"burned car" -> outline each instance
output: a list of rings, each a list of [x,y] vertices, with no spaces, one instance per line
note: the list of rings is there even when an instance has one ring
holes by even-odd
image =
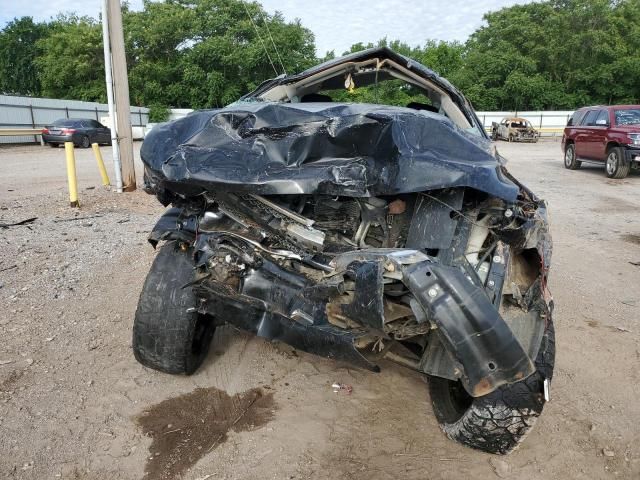
[[[425,374],[437,419],[448,437],[483,451],[505,454],[517,446],[544,408],[552,375],[555,349],[551,297],[547,287],[551,250],[545,203],[510,175],[466,98],[449,83],[424,66],[386,48],[375,48],[332,60],[303,72],[270,80],[228,107],[196,112],[176,121],[154,127],[140,149],[145,168],[145,188],[169,208],[152,231],[149,241],[160,248],[142,289],[133,327],[133,350],[142,365],[173,374],[192,374],[202,363],[216,327],[226,324],[313,353],[375,371],[390,361]],[[334,101],[357,89],[375,89],[382,82],[402,82],[402,91],[420,92],[422,101],[400,106]]]
[[[510,142],[531,142],[536,143],[539,138],[539,131],[534,128],[528,119],[517,117],[504,117],[500,123],[492,122],[492,129],[491,136],[493,140],[507,140]]]

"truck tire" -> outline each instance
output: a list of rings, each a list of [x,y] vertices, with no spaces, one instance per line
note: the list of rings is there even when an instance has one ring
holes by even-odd
[[[623,149],[619,147],[615,147],[608,150],[605,168],[607,177],[614,179],[622,179],[628,176],[630,169],[630,164],[626,160]]]
[[[189,251],[181,251],[174,242],[168,242],[161,247],[146,278],[139,300],[133,327],[133,348],[135,359],[143,365],[166,373],[190,375],[195,372],[205,359],[215,330],[213,318],[190,310],[196,306],[196,298],[191,287],[182,288],[194,279],[194,265]]]
[[[540,416],[545,402],[544,389],[545,380],[550,381],[552,377],[555,357],[555,339],[553,323],[549,317],[535,363],[537,370],[525,380],[500,387],[489,395],[473,398],[464,389],[461,383],[438,377],[431,376],[427,377],[433,409],[442,429],[449,438],[472,448],[495,454],[507,454],[517,447],[531,429],[536,419]]]
[[[581,167],[582,162],[577,160],[576,155],[575,148],[574,144],[571,143],[566,146],[565,150],[564,163],[565,168],[572,170],[575,170]]]

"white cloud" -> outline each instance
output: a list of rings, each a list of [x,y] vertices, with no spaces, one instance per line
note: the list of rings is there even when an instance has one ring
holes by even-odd
[[[400,40],[412,45],[421,45],[428,39],[465,41],[472,32],[482,24],[483,13],[518,3],[527,3],[532,0],[415,0],[262,0],[263,7],[271,13],[280,10],[288,21],[299,17],[304,25],[315,33],[318,55],[322,56],[327,51],[334,50],[337,55],[348,49],[354,42],[373,43],[386,36],[390,40]]]
[[[315,35],[318,55],[322,56],[328,51],[333,50],[339,55],[353,44],[359,42],[375,42],[384,37],[393,40],[397,39],[412,45],[422,45],[427,39],[464,41],[481,24],[483,13],[518,3],[526,3],[532,0],[319,0],[261,0],[267,12],[281,11],[287,20],[301,19],[303,25],[312,30]],[[40,20],[46,20],[60,13],[72,12],[97,18],[102,4],[102,0],[32,0],[28,1],[0,0],[0,27],[15,17],[28,15]],[[141,9],[143,0],[130,0],[132,9]]]
[[[86,15],[97,19],[102,7],[102,0],[30,0],[26,1],[8,0],[0,0],[0,28],[9,21],[16,17],[31,16],[36,20],[42,21],[51,19],[61,13],[75,13],[82,16]],[[142,8],[142,0],[132,0],[128,2],[132,8],[137,10]]]

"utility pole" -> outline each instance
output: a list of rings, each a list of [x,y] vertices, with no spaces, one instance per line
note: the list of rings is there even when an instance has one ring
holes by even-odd
[[[116,183],[116,189],[117,193],[122,193],[123,189],[122,174],[117,134],[116,119],[114,105],[112,70],[111,66],[112,64],[109,34],[108,19],[108,4],[107,0],[103,0],[102,5],[102,19],[103,41],[105,69],[106,84],[109,114],[111,121],[111,140],[114,164]]]
[[[115,92],[116,119],[117,133],[122,172],[123,190],[128,192],[136,189],[136,184],[133,151],[132,134],[130,115],[130,104],[122,18],[121,8],[119,0],[107,0],[107,7],[108,29],[110,40],[113,80],[113,85]]]

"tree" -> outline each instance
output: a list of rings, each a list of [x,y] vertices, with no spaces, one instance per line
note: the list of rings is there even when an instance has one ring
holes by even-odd
[[[479,109],[552,109],[573,108],[587,104],[605,104],[638,101],[640,94],[640,3],[635,0],[552,0],[544,2],[513,6],[484,15],[486,25],[477,30],[467,42],[464,63],[457,77],[460,86]]]
[[[287,23],[279,13],[268,15],[257,2],[249,3],[238,0],[172,0],[163,2],[145,2],[143,12],[132,12],[127,16],[125,27],[132,38],[135,62],[130,69],[130,82],[137,102],[143,104],[155,103],[177,107],[202,108],[223,106],[236,100],[243,94],[256,87],[263,81],[287,71],[295,72],[313,65],[315,61],[314,36],[298,22]]]
[[[7,94],[16,94],[39,95],[41,91],[35,60],[37,53],[36,42],[47,35],[49,28],[46,23],[35,23],[31,17],[23,17],[9,22],[0,33],[0,92]]]
[[[47,97],[106,102],[106,93],[102,39],[102,32],[100,24],[90,17],[60,16],[50,25],[50,34],[36,42],[38,56],[34,59],[38,69],[38,76],[42,86],[41,93]]]
[[[387,46],[425,65],[452,81],[480,110],[570,109],[589,104],[640,103],[640,2],[636,0],[548,0],[509,7],[485,14],[485,24],[473,33],[466,43],[427,41],[418,47],[395,40],[382,39],[374,45]],[[160,118],[168,106],[194,108],[220,107],[236,100],[265,80],[286,72],[298,72],[318,62],[334,58],[334,51],[327,53],[324,59],[315,59],[314,35],[297,21],[287,23],[280,13],[267,14],[259,3],[242,0],[144,0],[142,11],[123,10],[131,98],[132,104],[152,106]],[[30,17],[17,18],[0,31],[0,92],[105,101],[105,94],[101,28],[97,20],[88,17],[62,16],[48,23],[34,23]],[[357,88],[354,92],[334,91],[336,99],[405,105],[410,101],[428,101],[418,90],[396,82],[385,85]],[[375,44],[356,43],[346,53],[360,51]]]

